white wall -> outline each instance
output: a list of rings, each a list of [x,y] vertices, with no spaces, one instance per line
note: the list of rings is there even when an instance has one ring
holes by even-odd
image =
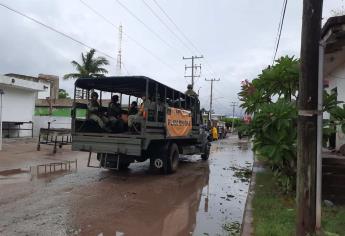
[[[342,64],[342,65],[336,68],[332,73],[327,76],[326,75],[326,80],[330,81],[329,82],[329,88],[327,88],[327,92],[330,92],[333,88],[337,88],[338,95],[337,100],[345,103],[345,64]],[[338,151],[340,147],[345,144],[345,134],[342,132],[340,127],[337,127],[336,138],[336,148]],[[325,119],[329,119],[329,114],[325,112],[324,117]],[[341,107],[344,104],[340,104]]]
[[[38,99],[47,99],[45,98],[50,97],[50,88],[51,84],[48,82],[43,82],[41,81],[42,84],[44,84],[45,88],[43,91],[39,91],[38,94]]]
[[[47,128],[48,126],[48,122],[51,122],[51,128],[66,128],[70,129],[71,127],[71,118],[69,117],[64,117],[46,116],[34,116],[34,131],[33,133],[35,137],[37,137],[39,133],[40,128]]]
[[[3,122],[28,122],[33,120],[34,111],[35,105],[36,92],[31,90],[27,90],[15,88],[7,87],[5,86],[1,88],[4,90],[3,101],[3,114],[2,116]]]

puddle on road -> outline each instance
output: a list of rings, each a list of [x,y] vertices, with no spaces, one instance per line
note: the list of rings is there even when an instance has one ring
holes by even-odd
[[[78,235],[115,235],[115,232],[121,232],[125,235],[197,235],[237,235],[240,229],[249,184],[248,181],[241,181],[244,177],[242,172],[252,165],[253,155],[248,144],[241,143],[241,148],[238,147],[237,138],[231,138],[213,143],[210,159],[206,162],[200,160],[200,156],[186,157],[181,157],[179,169],[176,174],[165,176],[153,175],[147,172],[149,163],[138,163],[130,167],[129,172],[103,172],[105,177],[101,181],[79,190],[75,193],[78,198],[73,203],[72,210],[73,216],[69,221],[73,222],[67,232],[72,233],[77,232]]]
[[[8,170],[0,171],[0,184],[10,184],[20,182],[24,182],[29,180],[29,170],[25,170],[21,169],[17,168],[19,169],[12,169]]]
[[[235,142],[235,138],[230,138],[225,140],[221,140],[213,143],[209,162],[210,168],[210,172],[208,185],[203,188],[201,200],[197,214],[196,226],[193,235],[239,235],[238,232],[242,220],[248,189],[249,185],[248,181],[244,181],[250,172],[244,172],[251,168],[253,160],[253,155],[248,142]]]
[[[24,169],[20,168],[0,171],[0,184],[12,184],[30,181],[40,179],[44,180],[48,182],[54,179],[77,171],[77,161],[65,161],[63,162],[59,162],[49,163],[32,166],[28,169]]]
[[[234,175],[242,168],[248,168],[252,163],[253,157],[249,144],[238,142],[237,138],[230,137],[213,143],[210,159],[206,162],[200,160],[200,156],[182,157],[178,171],[172,175],[164,176],[148,173],[149,162],[132,164],[127,172],[115,172],[90,168],[86,169],[80,169],[76,175],[66,176],[74,171],[65,170],[63,166],[56,165],[55,171],[40,166],[37,175],[37,167],[32,168],[31,171],[18,169],[0,173],[0,184],[9,181],[29,181],[35,179],[46,182],[58,178],[35,195],[32,196],[32,204],[22,203],[23,207],[13,214],[10,210],[5,212],[8,219],[21,214],[24,208],[27,214],[34,215],[42,210],[42,202],[46,202],[45,209],[55,209],[53,213],[49,212],[36,220],[39,222],[45,221],[45,228],[56,226],[54,215],[63,215],[62,221],[66,223],[63,230],[68,235],[72,234],[81,235],[113,235],[117,232],[122,232],[126,235],[228,235],[239,230],[248,189],[248,182],[242,181]],[[33,221],[25,219],[19,223],[8,226],[4,232],[15,232],[19,226],[23,229],[31,229]],[[37,203],[38,196],[42,197],[41,201]],[[37,233],[42,228],[37,227]],[[11,180],[6,178],[18,178]],[[0,218],[0,229],[2,223]],[[68,178],[59,178],[64,176]]]

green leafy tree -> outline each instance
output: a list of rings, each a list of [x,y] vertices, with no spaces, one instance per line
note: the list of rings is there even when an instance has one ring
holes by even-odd
[[[260,106],[271,102],[271,98],[268,96],[266,92],[260,89],[258,89],[255,85],[255,81],[258,79],[256,79],[251,82],[247,81],[249,80],[242,81],[241,90],[238,94],[239,95],[239,99],[241,103],[240,107],[244,109],[245,109],[246,113],[248,114],[252,114],[259,109]]]
[[[296,130],[297,124],[297,110],[295,104],[284,99],[279,99],[277,102],[263,105],[258,112],[256,112],[251,124],[250,131],[253,137],[253,149],[257,154],[260,159],[265,161],[275,173],[278,182],[284,192],[289,193],[295,189],[296,177],[296,167],[297,153],[296,148],[297,134]]]
[[[277,95],[279,98],[283,98],[290,101],[292,97],[296,98],[296,94],[298,89],[299,77],[299,61],[293,57],[286,56],[278,59],[274,65],[262,71],[259,77],[258,83],[259,82],[261,86],[258,86],[262,89],[266,89],[267,93],[267,96],[273,96]]]
[[[64,75],[64,79],[75,79],[83,77],[98,77],[103,76],[109,72],[104,68],[101,66],[108,65],[109,65],[109,61],[104,57],[95,57],[95,49],[92,49],[84,55],[84,53],[81,53],[81,57],[82,61],[81,64],[74,60],[71,62],[77,71],[76,73],[71,73]]]
[[[297,152],[296,147],[297,135],[296,131],[297,117],[298,84],[299,78],[299,60],[292,57],[286,56],[278,59],[275,65],[265,68],[255,79],[250,82],[246,80],[242,82],[241,90],[239,96],[242,103],[241,107],[245,109],[247,113],[253,114],[253,118],[249,127],[249,131],[253,139],[253,148],[260,158],[263,159],[274,172],[280,185],[285,193],[293,192],[296,182],[296,166]],[[337,94],[333,93],[329,94],[324,90],[323,99],[323,110],[330,113],[330,120],[324,120],[323,125],[324,137],[326,142],[327,137],[336,131],[336,127],[340,127],[345,133],[345,105],[339,106],[343,102],[337,101]]]
[[[58,94],[58,98],[60,99],[64,99],[69,98],[69,94],[65,91],[67,90],[61,89],[59,89]]]
[[[286,56],[278,59],[275,65],[265,68],[258,77],[254,79],[250,82],[247,80],[243,81],[241,86],[241,90],[238,95],[241,102],[240,106],[246,110],[246,113],[251,114],[260,109],[261,105],[269,103],[272,103],[272,99],[275,97],[284,99],[290,101],[297,98],[298,85],[299,77],[299,61],[293,57]]]
[[[296,131],[297,117],[297,113],[296,102],[292,101],[297,99],[299,73],[299,61],[293,57],[286,56],[278,59],[275,65],[266,68],[254,79],[250,82],[246,80],[243,82],[239,96],[242,103],[241,107],[245,109],[246,113],[253,114],[253,119],[249,127],[249,132],[253,138],[253,149],[270,167],[274,172],[283,191],[287,193],[295,189],[296,167],[296,143],[297,135]]]

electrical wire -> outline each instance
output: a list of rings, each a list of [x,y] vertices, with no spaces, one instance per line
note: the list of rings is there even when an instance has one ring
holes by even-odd
[[[161,22],[161,24],[165,26],[165,27],[178,41],[192,53],[193,53],[193,50],[181,39],[179,35],[174,32],[169,26],[169,25],[164,22],[164,21],[153,9],[145,0],[143,0],[144,5],[148,8],[151,13]]]
[[[121,65],[126,72],[127,75],[131,75],[130,74],[128,70],[122,61]]]
[[[194,44],[184,33],[174,21],[169,15],[161,6],[156,0],[153,0],[153,1],[155,4],[166,17],[174,26],[185,39],[195,50],[197,52],[199,51],[197,47]]]
[[[276,40],[276,44],[273,58],[272,65],[273,67],[278,50],[280,42],[282,31],[284,23],[284,19],[285,19],[287,5],[288,1],[286,0],[284,0],[283,5],[281,16],[280,22],[278,28],[277,36]]]
[[[176,53],[176,48],[174,47],[165,40],[157,33],[142,20],[133,12],[125,5],[118,0],[113,0],[115,1],[124,9],[134,18],[139,22],[149,31],[154,35],[163,43],[171,49]]]
[[[176,73],[178,73],[171,65],[167,63],[161,58],[155,54],[141,43],[133,37],[129,35],[129,34],[123,31],[122,33],[129,39],[135,43],[159,62],[166,66],[167,67],[171,70]],[[119,27],[117,26],[107,18],[92,7],[88,4],[83,1],[84,0],[79,0],[80,2],[95,14],[101,18],[106,22],[112,26],[116,29],[119,30]]]
[[[153,0],[153,1],[155,4],[166,17],[174,26],[177,30],[182,36],[195,50],[198,54],[202,54],[198,48],[195,45],[186,35],[180,28],[163,8],[156,0]],[[213,69],[213,68],[206,58],[205,57],[205,61],[208,67],[210,68],[209,71],[210,74],[213,74],[214,77],[217,77]]]
[[[94,49],[98,52],[111,59],[116,60],[116,59],[108,54],[89,45],[77,39],[76,39],[69,35],[63,32],[58,30],[53,27],[46,24],[36,19],[21,12],[6,5],[2,3],[0,3],[0,6],[9,10],[27,19],[40,25],[44,27],[73,41],[77,43],[90,49]]]

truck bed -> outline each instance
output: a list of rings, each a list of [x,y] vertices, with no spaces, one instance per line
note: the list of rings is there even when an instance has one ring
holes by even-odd
[[[142,148],[143,138],[141,135],[138,135],[126,133],[115,134],[107,133],[77,133],[72,136],[73,140],[72,145],[72,150],[77,151],[83,151],[99,153],[121,153],[127,155],[140,156]]]

